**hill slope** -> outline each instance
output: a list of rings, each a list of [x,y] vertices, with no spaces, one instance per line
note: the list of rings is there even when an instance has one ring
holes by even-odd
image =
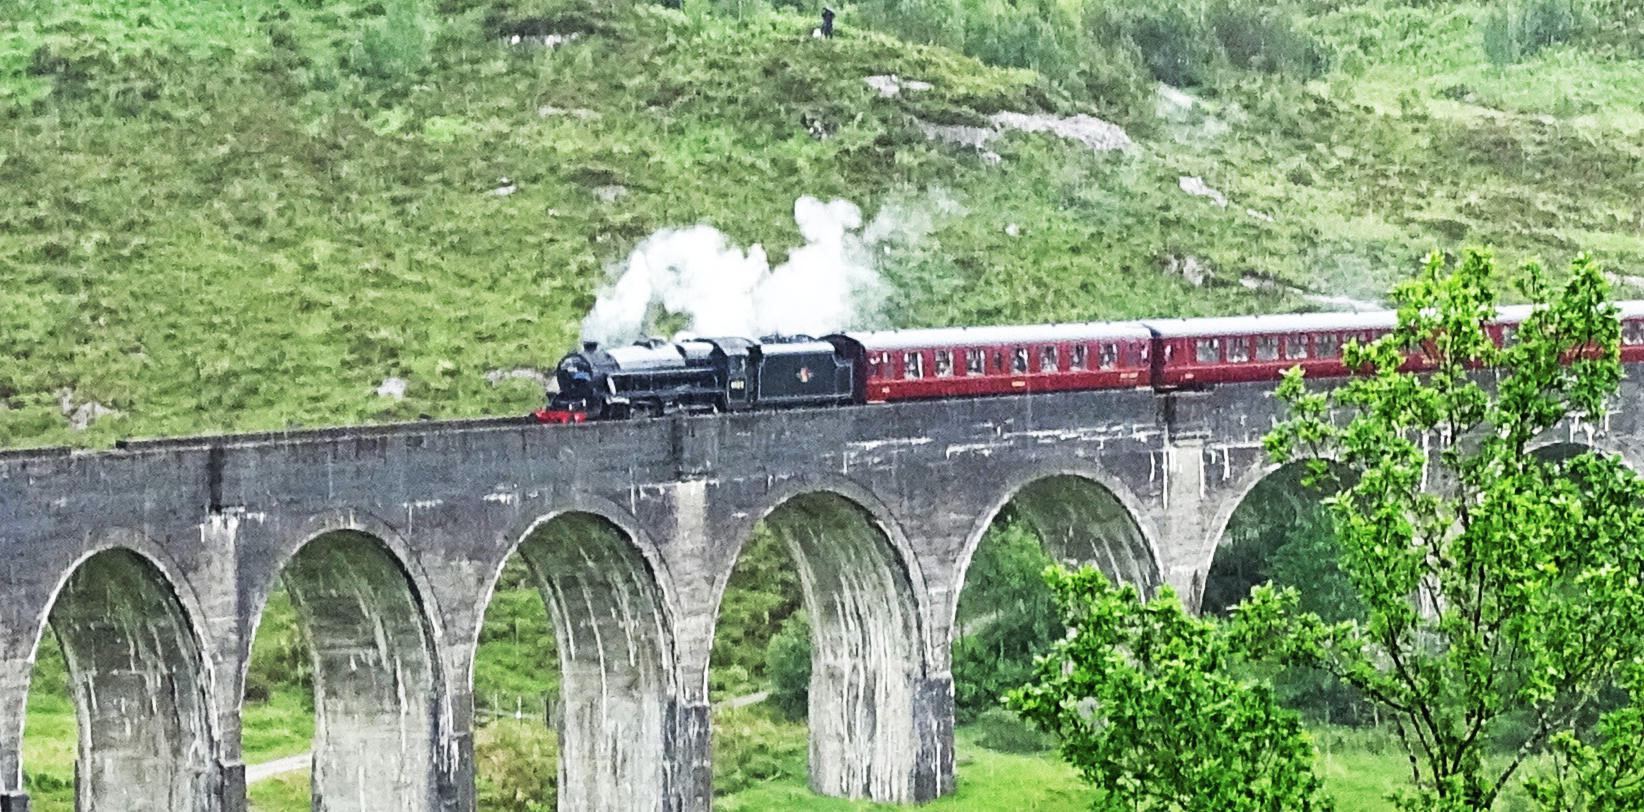
[[[1638,55],[1602,37],[1547,48],[1505,68],[1489,66],[1476,34],[1486,7],[1468,4],[1322,3],[1300,22],[1334,66],[1307,82],[1255,68],[1223,70],[1185,94],[1132,75],[1130,95],[1079,94],[1033,70],[992,67],[943,47],[915,45],[862,27],[847,7],[836,39],[812,39],[810,16],[756,12],[738,19],[689,2],[686,10],[580,0],[519,0],[310,4],[299,0],[120,0],[89,11],[24,0],[0,6],[0,112],[11,136],[0,142],[0,445],[101,444],[121,436],[524,412],[541,400],[536,382],[486,373],[550,366],[571,342],[609,268],[656,228],[711,222],[738,245],[763,244],[777,261],[802,242],[792,216],[798,196],[843,197],[900,225],[874,252],[893,293],[881,322],[920,325],[1254,312],[1311,306],[1303,292],[1371,297],[1431,248],[1487,242],[1515,260],[1536,253],[1558,261],[1585,247],[1621,270],[1644,268]],[[1136,145],[1111,152],[1045,133],[1002,132],[980,149],[933,138],[943,126],[985,128],[997,112],[1100,115],[1126,128]],[[407,379],[403,400],[375,394],[388,377]],[[900,76],[895,96],[863,80]]]

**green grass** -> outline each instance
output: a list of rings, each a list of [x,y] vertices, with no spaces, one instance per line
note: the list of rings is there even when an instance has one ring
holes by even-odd
[[[275,694],[266,702],[247,702],[242,711],[242,747],[245,763],[254,764],[308,751],[313,738],[314,716],[311,699],[307,696],[293,691],[282,691]]]
[[[250,786],[247,793],[250,812],[308,812],[311,808],[311,790],[308,772],[304,770],[270,778]]]
[[[992,751],[978,744],[979,728],[963,727],[956,732],[956,785],[954,793],[921,808],[933,810],[1038,810],[1044,812],[1082,812],[1091,808],[1095,791],[1080,780],[1076,772],[1052,753],[1015,754]],[[1329,746],[1320,753],[1320,770],[1340,812],[1391,812],[1395,808],[1385,796],[1408,781],[1404,758],[1383,733],[1326,729],[1315,734]],[[748,811],[778,809],[829,811],[836,810],[889,810],[896,806],[818,797],[806,787],[803,752],[774,779],[715,799],[715,809]],[[774,738],[803,737],[803,725],[793,725]]]
[[[947,810],[1033,810],[1037,812],[1084,812],[1090,809],[1091,791],[1081,784],[1071,769],[1050,758],[996,753],[961,744],[959,752],[959,777],[953,794],[921,807],[936,812]],[[809,791],[802,781],[787,780],[715,799],[715,808],[732,812],[753,812],[757,810],[815,810],[821,812],[852,810],[885,810],[906,808],[901,806],[819,797]]]
[[[515,556],[506,566],[486,613],[475,658],[474,694],[476,704],[483,710],[512,713],[519,709],[527,715],[540,715],[545,697],[558,697],[560,665],[555,636],[541,594],[530,577],[521,557]]]
[[[26,717],[22,755],[25,771],[25,787],[31,796],[31,808],[39,812],[72,812],[74,805],[74,783],[77,735],[77,726],[73,702],[66,693],[35,690],[30,693]]]
[[[454,0],[424,15],[426,66],[394,80],[367,71],[359,42],[385,25],[380,6],[265,0],[232,3],[119,0],[87,15],[32,1],[0,8],[1,187],[15,191],[0,218],[0,445],[105,444],[118,437],[526,412],[541,395],[525,380],[489,386],[487,370],[549,366],[572,341],[606,269],[656,228],[710,221],[740,244],[763,243],[777,260],[800,241],[789,214],[796,195],[847,196],[867,209],[953,203],[920,240],[892,245],[879,264],[896,289],[884,323],[922,325],[1251,312],[1306,306],[1294,293],[1240,284],[1250,273],[1325,292],[1373,297],[1432,247],[1488,242],[1512,261],[1536,254],[1559,260],[1586,247],[1626,272],[1644,268],[1637,202],[1644,184],[1638,129],[1639,59],[1618,47],[1558,46],[1504,70],[1489,66],[1477,42],[1478,4],[1339,3],[1307,22],[1336,52],[1360,54],[1314,83],[1235,71],[1196,91],[1203,105],[1180,119],[1093,108],[1129,127],[1141,145],[1128,155],[1101,155],[1040,135],[999,140],[1000,165],[921,137],[913,119],[974,123],[995,110],[1080,109],[1029,71],[993,68],[941,48],[912,45],[853,26],[827,42],[808,39],[810,17],[757,13],[739,21],[658,8],[561,0]],[[120,410],[83,434],[70,430],[58,403],[61,391]],[[521,22],[583,37],[551,51],[506,46],[501,35]],[[860,80],[878,72],[930,80],[935,89],[884,100]],[[1225,210],[1176,188],[1180,175],[1199,175],[1230,197]],[[1202,288],[1164,270],[1186,256],[1211,268]],[[411,381],[404,401],[376,398],[374,388],[388,375]],[[603,203],[593,189],[615,183],[629,194]],[[806,122],[820,122],[830,137],[813,139]],[[505,176],[518,191],[491,195]]]

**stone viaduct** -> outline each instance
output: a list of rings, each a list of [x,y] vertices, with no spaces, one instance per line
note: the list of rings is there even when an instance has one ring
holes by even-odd
[[[563,694],[561,810],[707,810],[712,803],[708,661],[719,602],[741,547],[761,520],[788,544],[798,563],[815,646],[809,717],[811,786],[824,794],[916,803],[951,792],[955,780],[950,649],[956,607],[971,554],[995,515],[1009,503],[1060,559],[1095,563],[1114,576],[1146,586],[1167,583],[1196,602],[1218,541],[1237,504],[1272,468],[1259,443],[1280,412],[1267,386],[1240,385],[1199,392],[1106,391],[565,426],[489,420],[138,442],[105,453],[51,449],[0,453],[0,812],[27,811],[20,752],[32,660],[48,624],[63,649],[78,712],[77,808],[102,812],[242,812],[246,806],[240,718],[248,653],[268,594],[283,579],[313,649],[316,691],[313,808],[365,812],[468,812],[474,809],[472,665],[480,626],[498,575],[512,555],[523,555],[541,587],[560,642]],[[1601,426],[1571,426],[1556,439],[1632,454],[1644,441],[1635,412],[1621,409]],[[1622,402],[1640,395],[1629,380]]]

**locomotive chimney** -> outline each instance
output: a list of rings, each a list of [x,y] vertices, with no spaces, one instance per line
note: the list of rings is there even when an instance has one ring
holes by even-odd
[[[593,352],[597,350],[599,345],[597,341],[584,341],[582,344],[582,348],[584,352]]]

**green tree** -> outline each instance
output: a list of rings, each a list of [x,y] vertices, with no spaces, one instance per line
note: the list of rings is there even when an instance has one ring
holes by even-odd
[[[1644,662],[1634,661],[1624,681],[1633,700],[1630,704],[1605,715],[1600,722],[1600,742],[1596,745],[1583,742],[1573,731],[1562,731],[1552,741],[1553,770],[1527,782],[1531,796],[1545,809],[1573,812],[1644,809],[1644,701]]]
[[[766,673],[771,683],[767,703],[788,720],[804,719],[808,712],[808,692],[811,675],[812,645],[808,615],[801,609],[784,620],[778,632],[770,638],[766,651]]]
[[[1073,634],[1057,642],[1037,667],[1036,681],[1009,694],[1006,704],[1030,721],[1060,737],[1060,753],[1090,782],[1106,790],[1095,805],[1101,810],[1219,812],[1322,810],[1332,808],[1313,769],[1314,754],[1297,715],[1279,707],[1265,684],[1240,676],[1231,625],[1190,615],[1167,586],[1157,598],[1143,604],[1134,586],[1113,586],[1100,571],[1087,567],[1073,574],[1053,567],[1045,574]]]
[[[797,567],[785,542],[760,523],[739,556],[724,593],[715,630],[712,654],[714,689],[736,694],[755,691],[767,681],[767,650],[773,639],[796,612],[801,612],[802,598]],[[808,646],[809,636],[806,630],[804,638]],[[806,677],[808,681],[808,652]]]
[[[966,575],[966,580],[957,613],[958,629],[952,653],[956,720],[966,724],[985,711],[998,707],[1007,690],[1025,683],[1033,674],[1035,657],[1044,653],[1065,631],[1060,610],[1041,575],[1053,562],[1043,550],[1040,539],[1028,527],[1007,517],[990,528],[977,549]]]
[[[1279,391],[1293,415],[1266,439],[1275,460],[1310,459],[1315,478],[1337,494],[1328,500],[1342,549],[1341,566],[1364,603],[1365,621],[1330,622],[1300,608],[1296,591],[1260,587],[1235,614],[1234,627],[1247,653],[1323,668],[1383,706],[1406,750],[1413,787],[1398,798],[1403,809],[1490,810],[1529,756],[1552,743],[1563,778],[1538,785],[1549,808],[1571,809],[1560,801],[1638,781],[1639,717],[1638,701],[1605,716],[1593,743],[1579,740],[1580,715],[1608,685],[1636,676],[1644,642],[1644,484],[1616,458],[1587,453],[1550,461],[1530,453],[1534,441],[1565,419],[1598,420],[1620,380],[1618,319],[1598,265],[1581,256],[1558,292],[1538,266],[1525,268],[1521,292],[1539,304],[1503,348],[1495,345],[1488,325],[1496,315],[1494,262],[1487,253],[1471,252],[1454,267],[1435,254],[1419,277],[1396,288],[1400,326],[1385,338],[1344,348],[1345,363],[1366,373],[1334,388],[1309,392],[1297,370],[1286,377]],[[1504,759],[1489,759],[1492,741],[1504,726],[1527,715],[1530,724],[1521,744]],[[1418,357],[1432,372],[1417,376],[1402,369]]]

